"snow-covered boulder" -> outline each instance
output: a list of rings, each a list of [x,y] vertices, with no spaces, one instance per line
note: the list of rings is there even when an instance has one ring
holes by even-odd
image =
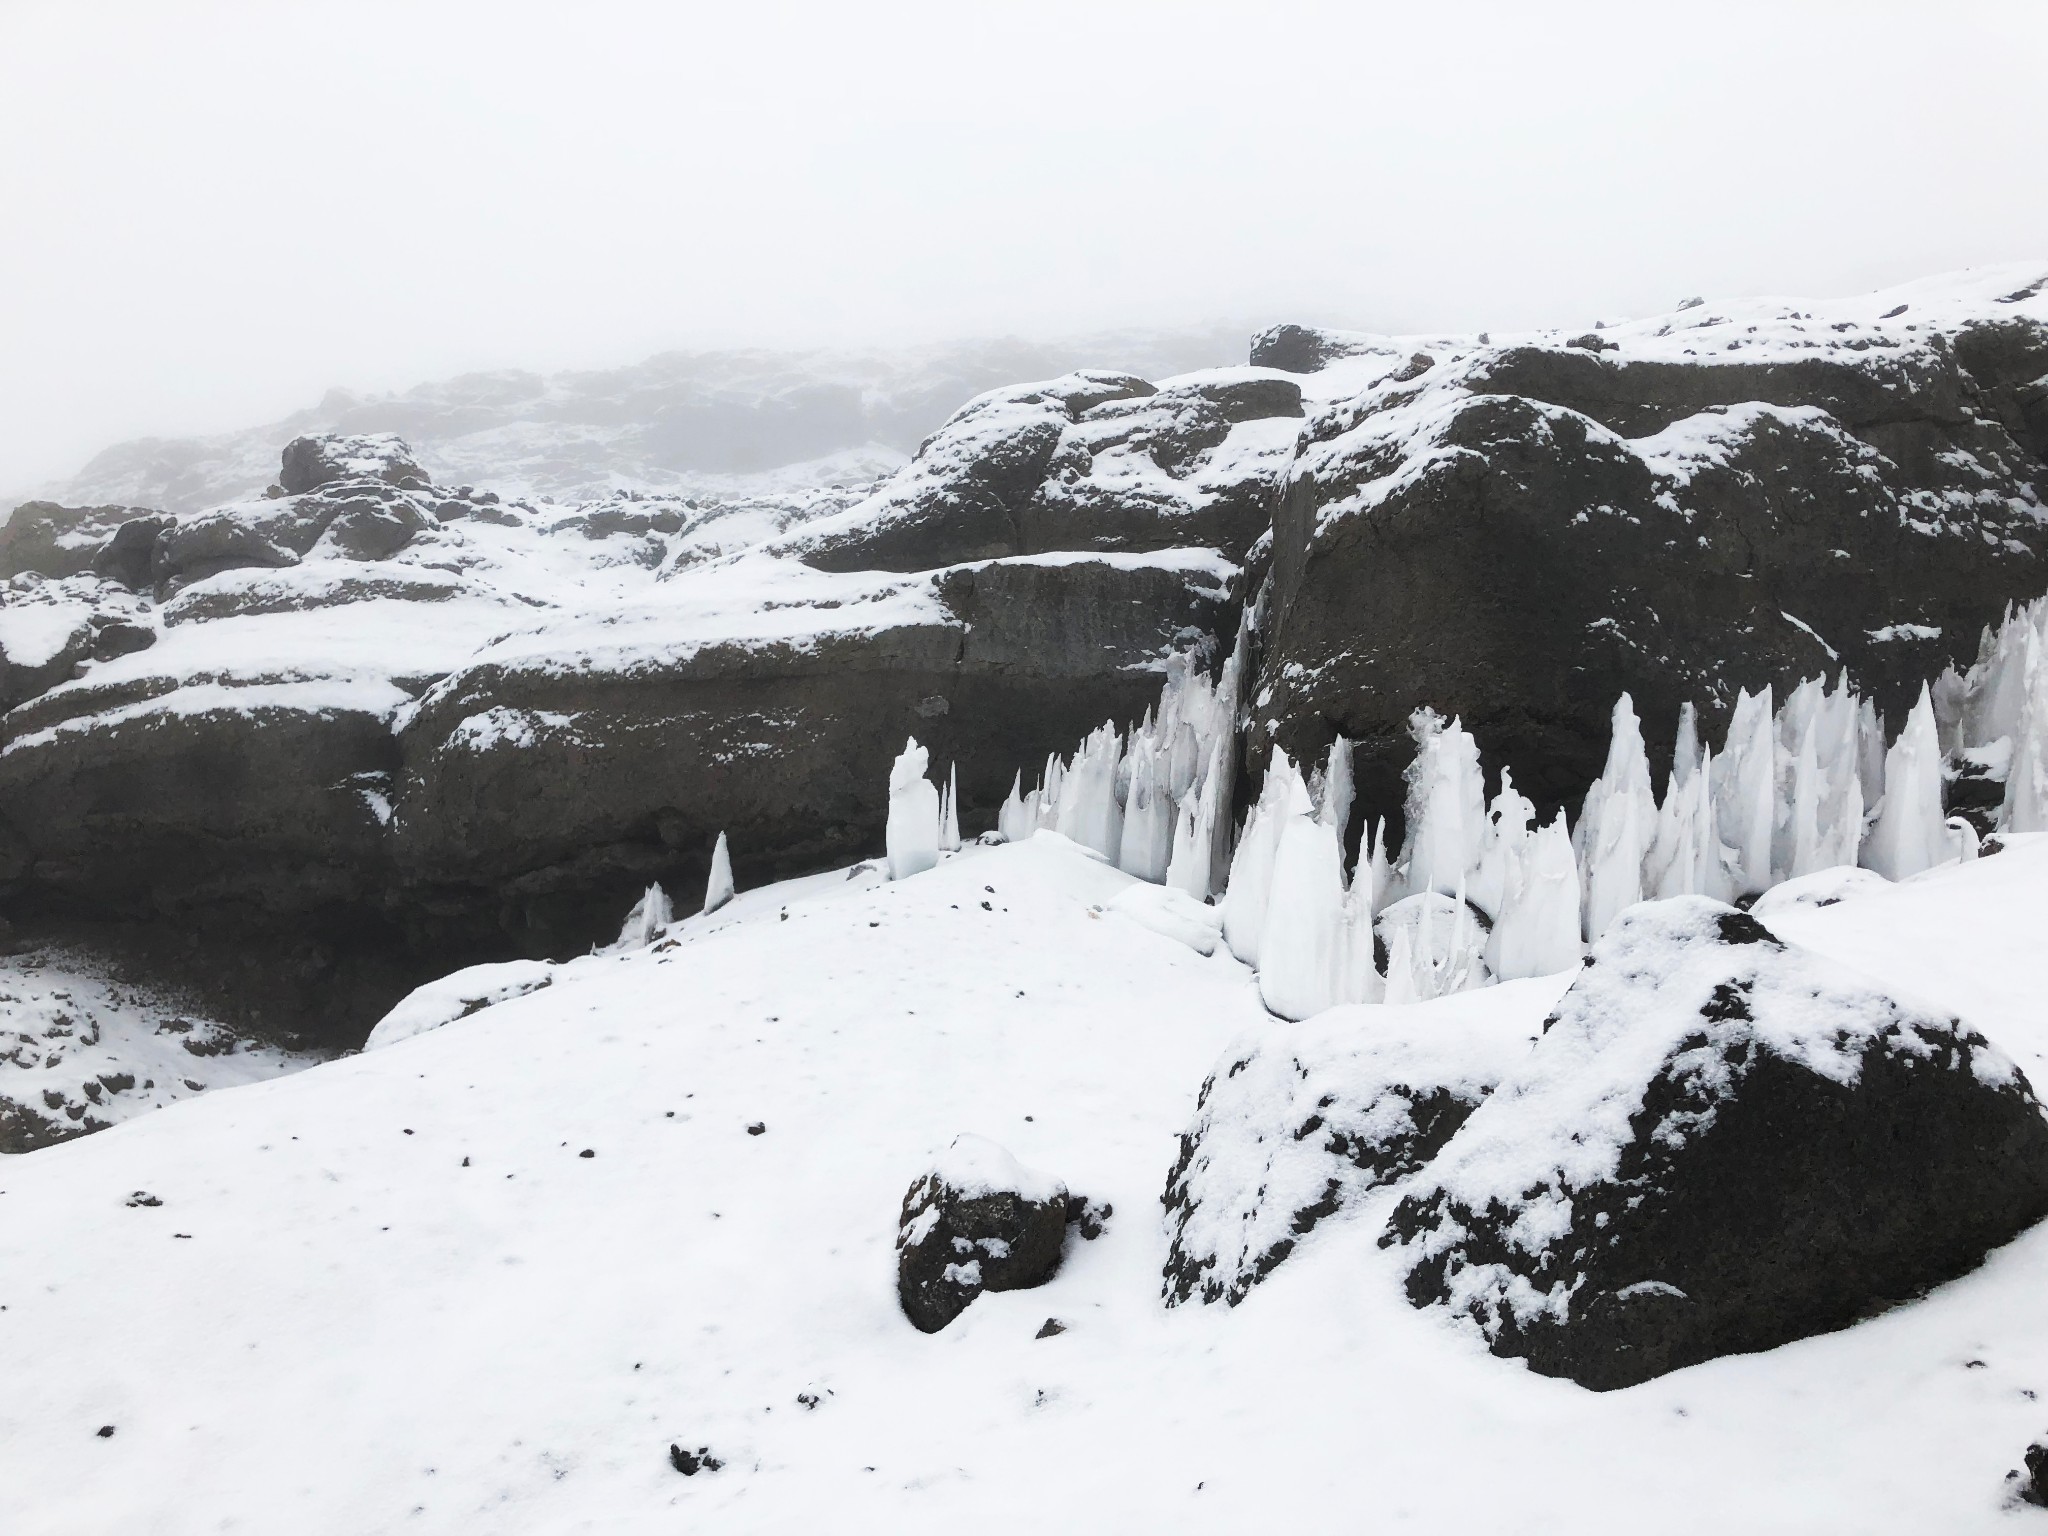
[[[1782,882],[1760,896],[1749,908],[1753,915],[1765,919],[1777,914],[1801,908],[1827,906],[1889,888],[1892,883],[1873,871],[1850,866],[1837,866]]]
[[[1704,897],[1686,897],[1634,907],[1601,939],[1525,1061],[1459,1131],[1395,1209],[1381,1244],[1404,1247],[1410,1301],[1446,1305],[1474,1320],[1494,1351],[1596,1389],[1618,1388],[1723,1354],[1757,1350],[1839,1327],[1959,1274],[2048,1211],[2048,1121],[2019,1067],[1960,1020],[1890,996],[1859,974],[1777,940],[1757,919]]]
[[[296,437],[283,449],[278,486],[289,496],[311,491],[333,482],[351,479],[376,479],[396,487],[419,488],[429,484],[429,477],[415,459],[410,447],[395,434],[330,434]]]
[[[1475,1008],[1452,1001],[1424,1007],[1379,1006],[1335,1008],[1306,1023],[1266,1028],[1237,1042],[1205,1082],[1163,1196],[1170,1239],[1163,1291],[1168,1306],[1193,1301],[1238,1303],[1318,1225],[1369,1191],[1415,1172],[1439,1150],[1531,1044],[1525,1020],[1502,1008]]]
[[[1205,956],[1214,953],[1223,935],[1220,909],[1197,900],[1177,888],[1140,883],[1136,883],[1113,899],[1105,910],[1182,944]]]
[[[1068,1192],[1062,1181],[1022,1165],[1005,1148],[983,1137],[967,1134],[957,1136],[929,1171],[911,1185],[904,1200],[897,1238],[899,1299],[907,1317],[921,1332],[932,1333],[944,1328],[982,1292],[1036,1287],[1050,1279],[1059,1266],[1067,1221]]]
[[[545,988],[555,980],[555,967],[545,962],[522,960],[468,967],[414,989],[373,1027],[364,1045],[365,1051],[385,1047],[429,1032],[501,1002]]]

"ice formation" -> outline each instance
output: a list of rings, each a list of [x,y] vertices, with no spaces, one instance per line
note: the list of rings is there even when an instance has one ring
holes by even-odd
[[[728,844],[726,834],[721,830],[715,844],[702,912],[707,915],[718,910],[732,900],[735,890]]]
[[[658,882],[649,886],[627,915],[617,939],[602,950],[606,954],[622,954],[651,945],[673,919],[672,903],[662,887]]]
[[[940,841],[940,794],[926,778],[929,752],[910,737],[902,754],[895,760],[889,779],[889,805],[885,836],[889,877],[898,881],[937,865]]]
[[[1941,754],[1930,693],[1924,688],[1898,739],[1892,744],[1885,761],[1885,796],[1864,851],[1864,863],[1894,882],[1947,861],[1949,837],[1942,805]]]
[[[1658,812],[1643,739],[1630,696],[1624,692],[1614,707],[1609,752],[1602,775],[1588,791],[1577,833],[1578,854],[1585,873],[1583,898],[1584,937],[1597,938],[1624,909],[1644,899],[1643,871],[1656,831]]]
[[[949,769],[947,784],[942,793],[939,829],[938,847],[941,852],[958,852],[961,847],[958,813],[957,765],[951,765]]]

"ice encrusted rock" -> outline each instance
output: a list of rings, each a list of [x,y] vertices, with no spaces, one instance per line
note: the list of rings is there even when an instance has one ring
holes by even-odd
[[[1321,1222],[1373,1189],[1411,1174],[1433,1157],[1530,1045],[1529,1029],[1497,1009],[1461,1015],[1454,1003],[1427,1008],[1334,1009],[1306,1023],[1268,1028],[1238,1040],[1205,1082],[1163,1197],[1170,1240],[1163,1289],[1168,1306],[1196,1300],[1237,1304]]]
[[[1067,1217],[1068,1192],[1062,1181],[1026,1167],[997,1142],[963,1133],[906,1192],[897,1235],[899,1300],[907,1317],[923,1333],[937,1332],[959,1315],[982,1291],[1030,1288],[1047,1282],[1059,1266]]]
[[[437,1029],[506,1000],[530,993],[553,984],[555,967],[544,961],[519,960],[468,967],[415,989],[373,1026],[363,1048],[368,1050],[386,1047]]]
[[[2048,1121],[2021,1071],[1960,1020],[1890,997],[1857,973],[1777,940],[1756,918],[1701,897],[1638,905],[1601,940],[1529,1056],[1457,1133],[1395,1210],[1381,1244],[1404,1246],[1411,1302],[1448,1305],[1475,1321],[1493,1351],[1599,1390],[1621,1387],[1722,1354],[1762,1349],[1839,1326],[1961,1273],[2048,1211]]]

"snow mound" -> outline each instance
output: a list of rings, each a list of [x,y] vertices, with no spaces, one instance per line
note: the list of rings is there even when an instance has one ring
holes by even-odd
[[[423,1035],[496,1004],[552,985],[558,968],[546,961],[521,960],[468,967],[413,990],[373,1026],[363,1049],[375,1050]]]

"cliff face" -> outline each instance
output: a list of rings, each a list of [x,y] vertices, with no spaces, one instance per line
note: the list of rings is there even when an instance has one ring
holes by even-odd
[[[1596,776],[1616,693],[1632,691],[1655,745],[1687,698],[1717,709],[1738,689],[1841,669],[1887,705],[1969,652],[2006,603],[2048,587],[2048,301],[2034,271],[1947,278],[1857,300],[1700,306],[1579,336],[1378,338],[1282,327],[1255,340],[1251,366],[1161,379],[1094,370],[988,392],[961,410],[877,485],[720,500],[626,492],[560,507],[454,486],[393,435],[295,440],[269,492],[201,510],[35,506],[8,531],[0,637],[0,903],[17,922],[108,926],[212,981],[224,1011],[317,1018],[345,1042],[410,982],[468,960],[575,953],[606,934],[649,880],[693,893],[723,829],[745,880],[821,868],[879,847],[889,762],[911,734],[957,766],[967,832],[989,825],[1015,771],[1150,703],[1169,655],[1228,644],[1257,593],[1247,761],[1277,744],[1312,762],[1337,731],[1358,741],[1356,815],[1398,814],[1412,709],[1458,714],[1545,810]]]

